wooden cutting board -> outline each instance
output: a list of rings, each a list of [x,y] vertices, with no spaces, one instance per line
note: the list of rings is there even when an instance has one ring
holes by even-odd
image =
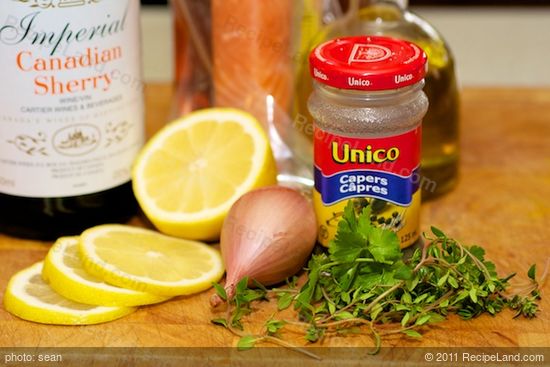
[[[493,259],[502,275],[517,271],[520,279],[525,279],[525,273],[531,264],[537,263],[539,270],[543,268],[550,254],[550,89],[465,89],[462,94],[462,144],[461,179],[455,190],[439,199],[424,204],[422,214],[423,231],[434,225],[467,244],[480,244],[486,248],[488,258]],[[0,308],[0,347],[226,347],[234,345],[236,339],[224,329],[210,324],[209,320],[214,316],[208,303],[212,290],[192,297],[181,297],[159,305],[144,307],[128,317],[107,324],[75,327],[41,325],[20,320]],[[534,320],[512,319],[513,313],[506,311],[495,317],[485,315],[470,321],[463,321],[455,317],[433,327],[426,328],[424,336],[420,341],[398,336],[383,340],[385,346],[426,347],[550,347],[550,288],[548,284],[543,291],[540,314]],[[22,240],[0,235],[0,299],[10,277],[16,272],[42,259],[51,244]],[[149,136],[166,122],[170,112],[171,92],[169,85],[148,85],[146,90],[147,102],[147,129]],[[369,337],[354,336],[350,337],[334,337],[324,341],[323,346],[373,346]],[[275,309],[266,303],[250,320],[251,330],[261,330],[261,324]],[[203,363],[213,350],[193,349]],[[282,366],[286,357],[295,355],[277,351]],[[394,356],[403,363],[412,361],[406,354]],[[298,335],[288,334],[289,340],[304,344]],[[131,221],[137,225],[147,225],[139,216]],[[367,358],[371,361],[382,361],[381,356]],[[240,352],[234,360],[247,360]]]

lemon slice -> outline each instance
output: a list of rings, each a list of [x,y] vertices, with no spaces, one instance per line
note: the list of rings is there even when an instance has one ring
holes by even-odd
[[[276,183],[276,166],[267,136],[258,121],[251,115],[241,110],[226,108],[212,108],[195,112],[166,126],[155,135],[140,152],[133,169],[133,184],[134,192],[141,207],[150,220],[160,231],[170,235],[197,240],[216,240],[219,236],[223,220],[233,203],[241,196],[252,189]]]
[[[25,320],[48,324],[73,325],[96,324],[114,320],[134,312],[136,308],[124,307],[111,307],[87,305],[69,300],[56,293],[48,284],[43,281],[41,274],[44,262],[39,262],[13,276],[9,282],[4,297],[4,306],[7,311]]]
[[[216,282],[222,277],[224,270],[221,257],[217,250],[202,243],[166,236],[154,231],[123,225],[101,225],[84,231],[80,238],[80,252],[84,267],[87,271],[109,283],[122,287],[165,296],[185,295],[202,291],[211,287],[212,282]]]
[[[79,244],[79,237],[62,237],[52,246],[45,260],[42,275],[44,280],[59,294],[71,300],[87,304],[109,306],[134,306],[143,305],[161,302],[169,298],[117,287],[108,284],[86,272],[83,267],[78,248]]]

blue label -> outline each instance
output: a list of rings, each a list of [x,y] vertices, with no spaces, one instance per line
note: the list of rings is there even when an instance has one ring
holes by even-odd
[[[331,205],[345,199],[356,197],[371,197],[384,200],[402,206],[407,206],[411,203],[413,194],[418,190],[420,178],[418,166],[409,176],[405,177],[400,176],[391,173],[373,170],[353,170],[341,172],[328,176],[323,175],[318,167],[315,167],[315,189],[321,194],[322,200],[325,205]]]

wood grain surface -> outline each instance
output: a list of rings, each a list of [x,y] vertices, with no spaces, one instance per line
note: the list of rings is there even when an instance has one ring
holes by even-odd
[[[461,133],[462,137],[461,175],[459,184],[451,193],[423,205],[422,218],[422,230],[434,225],[467,244],[478,244],[485,247],[488,257],[494,261],[501,274],[518,272],[518,279],[525,279],[525,273],[531,264],[536,263],[541,270],[550,254],[550,89],[465,89],[462,93]],[[0,308],[0,347],[226,347],[234,345],[236,339],[225,329],[211,325],[209,321],[214,315],[209,307],[208,301],[212,290],[195,296],[178,298],[159,305],[143,307],[133,314],[118,321],[100,325],[71,327],[42,325],[20,320]],[[550,288],[547,281],[540,304],[541,312],[535,320],[512,319],[513,313],[506,311],[495,317],[485,315],[470,321],[463,321],[456,317],[432,327],[426,328],[424,337],[419,340],[398,336],[384,340],[385,346],[428,347],[550,347]],[[10,277],[16,272],[42,259],[51,244],[17,239],[0,235],[0,299]],[[166,122],[170,114],[171,91],[168,85],[150,85],[146,87],[147,105],[147,129],[149,136]],[[323,346],[373,346],[369,337],[354,336],[350,337],[334,337],[324,341]],[[249,321],[252,330],[261,330],[261,324],[275,310],[273,305],[265,304]],[[299,344],[304,344],[298,335],[290,333],[286,336]],[[148,226],[142,218],[136,216],[131,223]]]

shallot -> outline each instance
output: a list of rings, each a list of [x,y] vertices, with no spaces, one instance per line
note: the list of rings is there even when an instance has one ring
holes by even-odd
[[[295,274],[301,269],[311,253],[315,244],[317,235],[317,228],[314,210],[309,200],[295,190],[279,186],[272,186],[258,189],[243,195],[231,208],[224,222],[221,234],[221,250],[227,271],[225,289],[228,300],[234,296],[236,284],[245,277],[266,286],[278,283]],[[211,305],[216,306],[222,302],[220,296],[214,295],[211,300]]]

